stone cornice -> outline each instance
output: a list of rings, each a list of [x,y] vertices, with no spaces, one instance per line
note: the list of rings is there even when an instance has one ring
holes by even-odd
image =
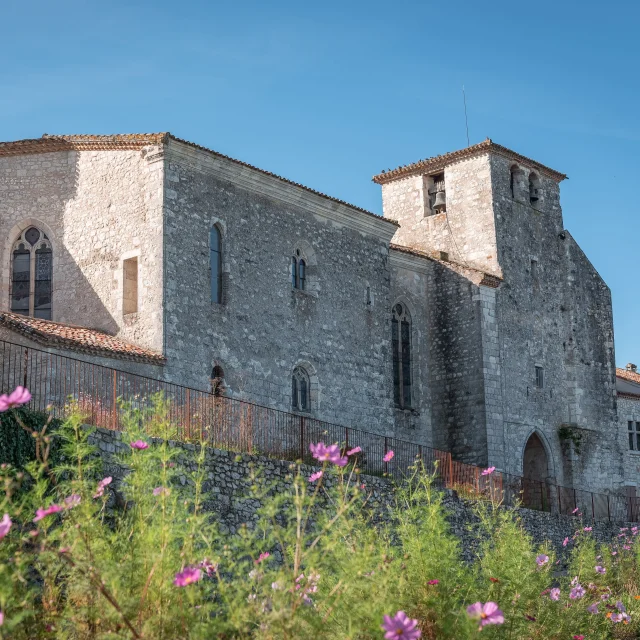
[[[166,145],[167,151],[166,160],[184,163],[193,168],[207,172],[249,191],[275,199],[310,212],[339,225],[354,229],[361,233],[378,237],[388,243],[396,232],[398,223],[359,208],[252,166],[171,136]]]

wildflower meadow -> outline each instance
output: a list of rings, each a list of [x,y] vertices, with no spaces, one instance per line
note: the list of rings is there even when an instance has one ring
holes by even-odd
[[[565,556],[558,558],[550,546],[536,547],[512,511],[486,501],[475,505],[481,523],[476,561],[467,564],[461,560],[461,542],[451,533],[442,499],[430,471],[417,462],[410,477],[398,483],[395,503],[384,522],[374,517],[366,487],[358,473],[359,446],[346,450],[338,443],[316,442],[310,449],[320,469],[308,475],[301,464],[291,465],[290,491],[273,493],[256,471],[249,493],[261,506],[258,520],[231,534],[219,531],[214,514],[205,509],[204,445],[196,448],[199,464],[194,472],[181,467],[177,451],[165,442],[151,444],[144,428],[147,421],[170,428],[162,401],[151,412],[129,411],[125,418],[127,451],[119,460],[130,472],[119,484],[103,472],[80,412],[75,411],[51,434],[48,420],[34,429],[18,420],[37,442],[36,456],[21,468],[4,462],[0,470],[3,491],[0,507],[0,637],[16,639],[214,638],[399,640],[484,638],[578,640],[640,637],[640,597],[638,529],[621,528],[617,541],[607,545],[596,544],[586,523],[577,524],[574,536],[564,541]],[[0,398],[0,412],[12,412],[30,401],[29,391],[21,388]],[[55,463],[49,453],[55,440]],[[188,474],[191,484],[179,481]]]

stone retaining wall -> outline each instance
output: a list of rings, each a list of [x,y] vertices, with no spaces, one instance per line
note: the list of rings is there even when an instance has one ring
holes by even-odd
[[[216,513],[223,533],[235,533],[241,524],[255,522],[261,503],[249,494],[256,473],[265,487],[269,486],[274,493],[286,492],[291,483],[291,462],[209,448],[207,448],[205,464],[207,478],[203,487],[208,496],[204,505],[206,510]],[[571,537],[577,529],[587,526],[593,527],[592,534],[597,541],[608,542],[615,540],[621,526],[633,526],[628,523],[616,523],[604,521],[583,521],[574,517],[520,508],[513,510],[537,544],[549,540],[558,552],[563,552],[562,542],[565,537]],[[462,541],[463,558],[471,561],[479,538],[479,520],[473,509],[473,503],[461,500],[454,491],[447,490],[443,501],[453,533]],[[117,460],[117,454],[129,452],[129,446],[122,440],[122,433],[98,428],[90,437],[89,442],[100,449],[104,474],[113,476],[115,489],[127,472],[126,466]],[[359,479],[370,494],[369,504],[379,521],[389,521],[389,508],[394,504],[394,484],[390,479],[363,475]],[[170,445],[182,450],[179,463],[187,470],[195,470],[197,445],[170,441]],[[303,473],[308,476],[319,468],[303,465]],[[190,482],[186,475],[179,478],[184,485]],[[149,439],[153,444],[161,439]],[[330,486],[332,480],[330,476],[326,480]]]

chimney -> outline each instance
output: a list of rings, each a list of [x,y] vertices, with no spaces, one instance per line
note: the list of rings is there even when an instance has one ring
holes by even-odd
[[[635,373],[637,373],[637,365],[632,363],[628,363],[626,366],[626,370]]]

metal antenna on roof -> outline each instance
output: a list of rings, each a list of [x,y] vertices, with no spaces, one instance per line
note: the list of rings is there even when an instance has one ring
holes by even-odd
[[[469,136],[468,119],[467,114],[466,97],[464,85],[462,86],[463,98],[464,105],[465,119],[467,143],[468,148],[470,145]]]

